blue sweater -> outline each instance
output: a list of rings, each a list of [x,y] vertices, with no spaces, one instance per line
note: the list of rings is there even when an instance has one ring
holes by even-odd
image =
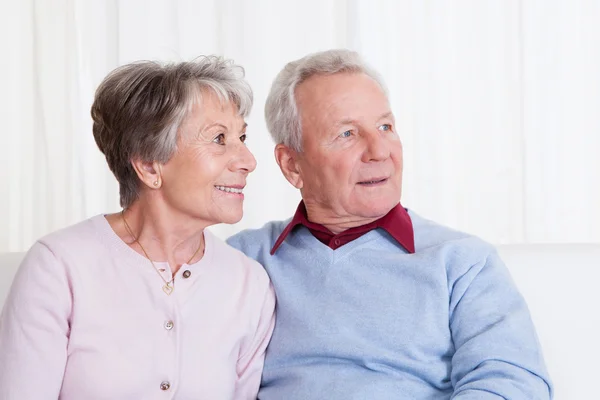
[[[303,226],[295,228],[273,256],[268,253],[278,237],[289,221],[272,222],[257,230],[246,230],[230,238],[228,242],[262,264],[272,280],[277,296],[277,318],[274,333],[267,352],[259,398],[263,400],[304,400],[479,399],[551,399],[551,386],[534,328],[526,305],[494,248],[478,238],[440,226],[409,211],[414,228],[416,253],[410,254],[382,229],[376,229],[334,251],[321,243]]]

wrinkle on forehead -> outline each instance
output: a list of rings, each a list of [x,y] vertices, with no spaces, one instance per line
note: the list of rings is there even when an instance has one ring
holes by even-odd
[[[341,73],[332,75],[317,75],[310,78],[296,88],[296,97],[302,126],[316,131],[330,130],[345,124],[359,123],[364,115],[361,110],[365,109],[371,115],[377,113],[377,121],[391,116],[390,104],[386,94],[377,81],[363,73]],[[366,102],[365,98],[370,98],[375,101]],[[374,111],[373,106],[380,109]]]

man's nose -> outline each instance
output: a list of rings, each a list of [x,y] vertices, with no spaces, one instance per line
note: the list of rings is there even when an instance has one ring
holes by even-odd
[[[383,161],[390,157],[390,150],[389,145],[386,140],[381,133],[378,131],[367,135],[366,140],[367,142],[365,151],[363,155],[363,162],[379,161]]]

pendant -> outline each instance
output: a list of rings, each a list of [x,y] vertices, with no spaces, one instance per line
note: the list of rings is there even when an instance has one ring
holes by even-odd
[[[174,288],[168,283],[162,287],[162,290],[168,295],[169,295],[173,292]]]

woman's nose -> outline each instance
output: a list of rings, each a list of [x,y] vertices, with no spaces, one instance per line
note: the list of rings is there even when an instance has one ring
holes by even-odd
[[[254,171],[257,163],[255,158],[246,145],[240,143],[238,146],[236,155],[232,166],[235,171],[244,171],[247,173]]]

